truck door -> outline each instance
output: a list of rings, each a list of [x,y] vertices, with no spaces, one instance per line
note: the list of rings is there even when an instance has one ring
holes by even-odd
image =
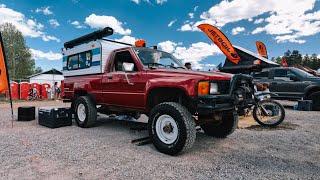
[[[103,80],[103,98],[105,103],[110,105],[137,108],[144,108],[145,84],[146,84],[145,79],[145,75],[144,71],[137,66],[138,60],[133,57],[132,53],[128,50],[124,50],[115,52],[114,57],[111,63],[109,68],[109,72],[104,75]],[[123,63],[133,63],[134,65],[133,71],[129,72],[125,72],[123,68]]]
[[[273,77],[271,82],[270,85],[270,91],[279,95],[279,97],[296,99],[300,98],[303,94],[303,87],[301,90],[301,81],[299,81],[297,76],[288,69],[274,69],[273,73]]]

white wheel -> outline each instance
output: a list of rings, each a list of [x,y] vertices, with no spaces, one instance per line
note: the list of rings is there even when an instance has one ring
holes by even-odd
[[[74,106],[75,118],[76,122],[78,126],[85,128],[93,126],[93,125],[97,118],[97,112],[96,105],[89,96],[81,96],[79,97],[78,97],[72,106],[73,108]]]
[[[179,132],[177,125],[175,121],[171,116],[165,114],[160,116],[159,116],[156,122],[156,131],[157,135],[162,142],[166,144],[171,144],[175,142],[177,140]]]
[[[77,108],[77,114],[79,121],[84,122],[86,118],[86,109],[84,104],[79,104]]]

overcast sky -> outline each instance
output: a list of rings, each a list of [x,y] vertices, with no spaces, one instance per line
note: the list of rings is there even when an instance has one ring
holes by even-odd
[[[216,46],[200,31],[195,27],[201,23],[208,23],[219,27],[227,36],[232,43],[256,52],[255,41],[260,40],[266,44],[269,52],[269,57],[281,56],[285,50],[299,49],[302,54],[319,54],[320,30],[320,2],[316,0],[240,0],[219,1],[191,0],[187,1],[177,0],[113,0],[103,1],[81,0],[45,0],[41,1],[35,0],[0,0],[0,24],[7,22],[13,23],[24,35],[36,61],[36,65],[41,67],[45,70],[53,68],[62,69],[61,50],[64,42],[106,26],[112,27],[116,33],[108,38],[125,42],[132,43],[138,38],[146,39],[148,46],[157,45],[164,50],[172,53],[179,58],[192,63],[194,67],[212,67],[224,61],[224,57]]]

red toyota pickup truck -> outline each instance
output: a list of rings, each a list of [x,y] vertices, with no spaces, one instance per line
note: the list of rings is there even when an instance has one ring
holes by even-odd
[[[97,117],[97,111],[106,114],[127,114],[134,115],[139,113],[148,115],[148,128],[150,137],[155,147],[161,152],[168,154],[173,155],[191,148],[196,138],[196,126],[200,126],[208,136],[223,138],[232,133],[237,126],[238,120],[237,109],[237,105],[241,104],[248,96],[247,87],[252,87],[252,78],[242,75],[234,75],[218,72],[205,72],[193,71],[185,69],[182,63],[171,54],[156,49],[143,47],[128,46],[112,50],[106,59],[104,67],[101,73],[81,75],[74,75],[66,76],[64,84],[65,89],[64,100],[72,102],[72,108],[74,109],[76,122],[81,127],[90,127],[95,121]],[[69,66],[69,59],[75,59],[69,55],[66,58],[66,67],[78,67],[73,65]],[[110,40],[101,40],[116,43],[120,43]],[[81,61],[81,55],[79,55],[78,63]]]

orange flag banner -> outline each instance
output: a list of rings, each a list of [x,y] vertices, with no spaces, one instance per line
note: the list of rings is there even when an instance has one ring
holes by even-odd
[[[266,47],[264,43],[260,41],[256,41],[256,45],[258,52],[259,55],[263,57],[268,58],[267,51]]]
[[[8,90],[9,90],[7,72],[6,63],[5,58],[3,45],[1,33],[0,35],[0,42],[1,40],[0,45],[0,93],[2,93]]]
[[[239,60],[240,62],[240,57],[235,50],[231,43],[225,35],[217,28],[209,24],[201,24],[197,26],[200,29],[213,41],[226,56],[229,60],[235,64],[238,64]]]

